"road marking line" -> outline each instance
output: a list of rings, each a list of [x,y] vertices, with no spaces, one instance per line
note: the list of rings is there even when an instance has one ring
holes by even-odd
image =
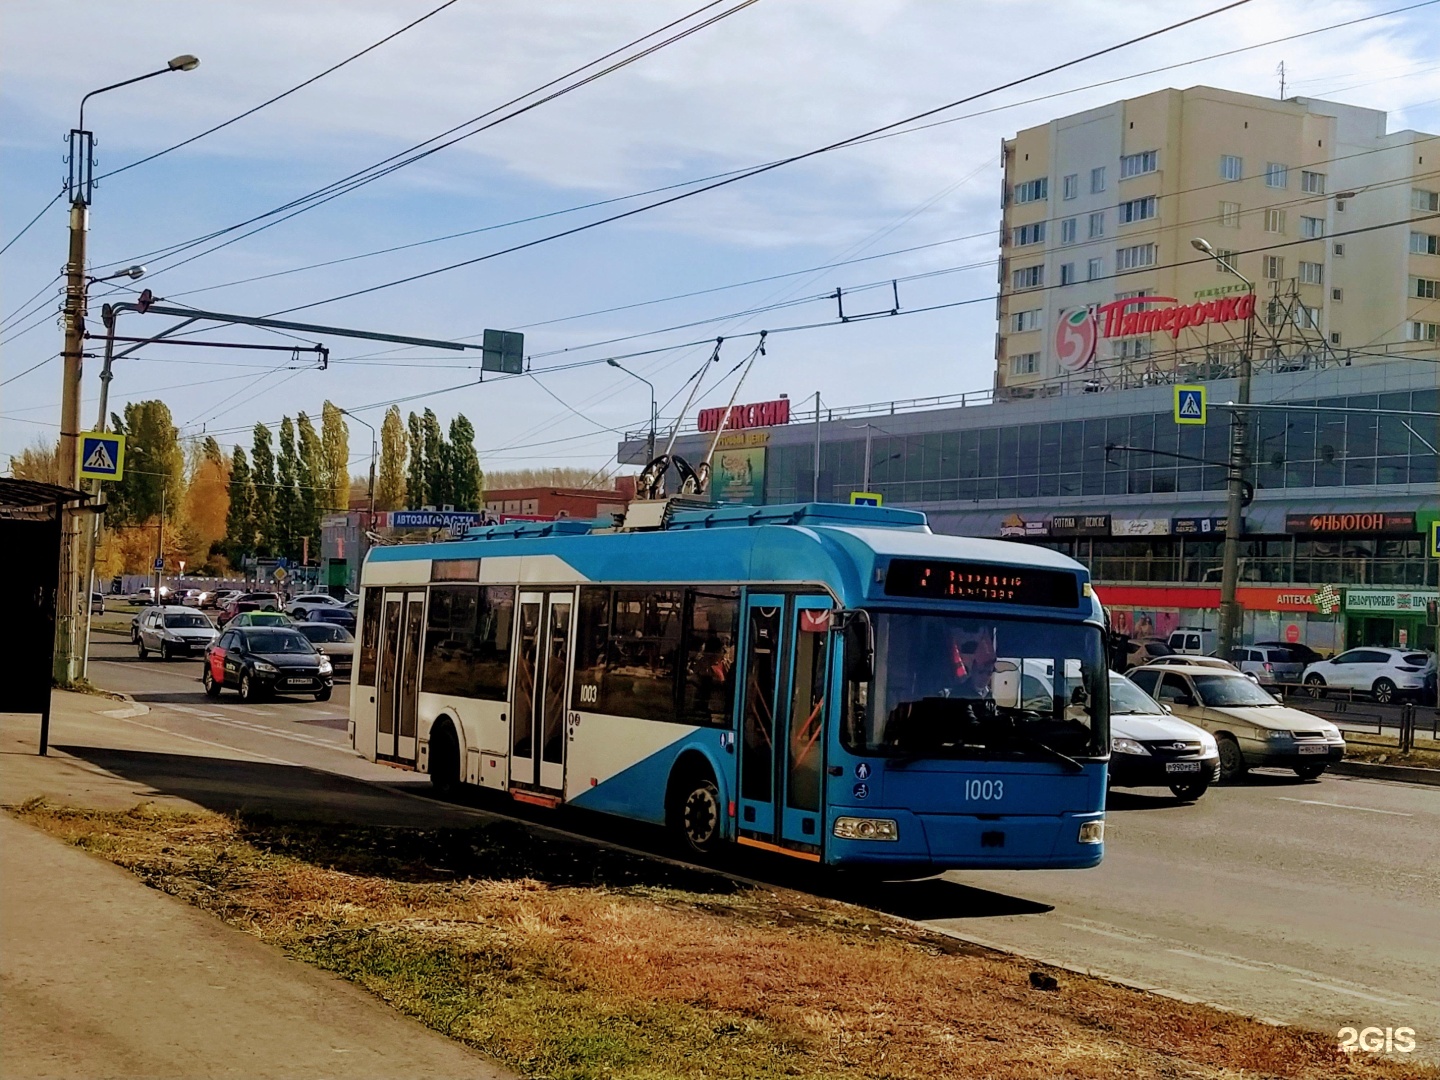
[[[1316,805],[1375,813],[1392,816],[1413,817],[1413,814],[1330,802],[1279,796],[1277,798],[1283,801],[1312,805]]]
[[[1148,943],[1146,939],[1119,932],[1102,929],[1080,923],[1065,922],[1063,925],[1073,929],[1077,929],[1104,936],[1133,943],[1143,944]]]
[[[1338,986],[1332,984],[1304,978],[1294,978],[1293,981],[1338,993],[1379,1003],[1397,1006],[1403,1006],[1407,1003]]]
[[[1264,972],[1266,968],[1229,959],[1179,948],[1168,948],[1168,952],[1192,958],[1241,969],[1253,972]]]

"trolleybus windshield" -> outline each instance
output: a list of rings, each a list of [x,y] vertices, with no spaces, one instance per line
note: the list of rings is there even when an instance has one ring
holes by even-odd
[[[1102,755],[1108,748],[1107,671],[1099,628],[993,617],[872,612],[876,648],[873,679],[848,687],[843,739],[851,752],[916,757],[992,757],[1053,758],[1057,752],[1070,757]]]

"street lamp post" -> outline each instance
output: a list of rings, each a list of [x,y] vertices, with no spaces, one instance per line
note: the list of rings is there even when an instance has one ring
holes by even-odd
[[[340,413],[367,427],[372,435],[372,451],[370,461],[367,493],[368,497],[369,515],[368,528],[374,529],[376,460],[378,451],[376,432],[372,425],[345,409],[341,408]]]
[[[78,473],[77,447],[82,369],[82,347],[89,280],[85,274],[88,210],[93,190],[93,134],[84,128],[84,105],[93,96],[173,71],[191,71],[199,65],[198,59],[188,54],[173,58],[164,68],[91,91],[81,98],[78,126],[70,132],[68,189],[70,197],[69,240],[65,295],[61,421],[59,448],[60,485],[75,489]],[[63,514],[60,572],[57,593],[56,643],[53,676],[62,685],[69,685],[75,677],[77,630],[82,610],[88,614],[89,598],[79,578],[79,521],[75,512]]]
[[[1247,461],[1249,412],[1243,407],[1249,404],[1251,387],[1255,284],[1218,253],[1206,239],[1198,237],[1191,239],[1192,246],[1215,261],[1218,265],[1244,283],[1251,296],[1250,314],[1247,320],[1240,362],[1237,403],[1241,407],[1232,411],[1230,453],[1227,481],[1227,519],[1223,549],[1218,653],[1228,659],[1241,636],[1241,612],[1236,599],[1238,580],[1238,557],[1244,499],[1244,471]]]
[[[613,359],[607,359],[606,363],[610,366],[620,370],[646,384],[650,392],[650,400],[651,408],[647,455],[647,464],[655,458],[656,429],[658,424],[657,408],[654,387],[651,382],[626,368]]]

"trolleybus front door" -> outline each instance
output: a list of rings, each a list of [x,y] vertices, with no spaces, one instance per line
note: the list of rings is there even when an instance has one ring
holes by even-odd
[[[829,663],[830,598],[822,596],[784,596],[777,594],[751,594],[747,599],[739,791],[739,827],[742,839],[780,844],[794,852],[797,844],[818,850],[822,843],[823,819],[822,809],[824,736]]]
[[[378,661],[377,711],[376,719],[377,757],[411,763],[416,760],[416,725],[425,598],[424,591],[386,591],[383,602],[380,653]]]
[[[563,792],[570,642],[574,593],[568,592],[521,592],[517,622],[515,681],[512,697],[512,725],[510,781],[556,793]]]

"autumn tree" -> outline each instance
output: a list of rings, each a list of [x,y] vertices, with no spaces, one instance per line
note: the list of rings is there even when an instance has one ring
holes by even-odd
[[[462,414],[457,414],[450,424],[448,449],[448,477],[451,499],[457,510],[472,511],[480,508],[483,496],[483,479],[474,442],[475,432],[472,423]]]
[[[10,471],[13,478],[59,485],[60,479],[58,442],[50,443],[38,438],[31,446],[10,457]]]
[[[380,431],[380,448],[377,485],[375,494],[376,508],[382,510],[394,510],[406,505],[405,465],[408,454],[408,441],[398,406],[392,405],[386,412]]]
[[[126,404],[123,417],[112,417],[115,432],[126,436],[126,462],[124,479],[107,485],[108,523],[113,526],[145,523],[158,518],[163,511],[178,516],[183,513],[182,501],[185,485],[185,456],[169,408],[161,400],[148,400]]]
[[[327,465],[321,439],[307,415],[302,411],[297,418],[298,443],[297,454],[297,511],[295,543],[299,554],[306,552],[304,541],[308,537],[310,550],[318,560],[320,537],[320,517],[332,506]]]
[[[227,535],[230,472],[214,438],[208,438],[201,446],[198,458],[193,467],[183,503],[190,565],[203,565],[209,558],[213,547]]]
[[[277,478],[272,433],[263,423],[257,423],[253,431],[252,450],[254,499],[253,504],[253,520],[256,537],[255,544],[255,554],[260,555],[277,554],[275,510]]]
[[[406,481],[406,505],[412,509],[417,509],[425,505],[427,495],[424,434],[420,417],[412,411],[408,418],[408,450],[409,462]]]
[[[331,512],[348,510],[350,491],[348,428],[340,408],[327,400],[322,407],[321,444],[324,462],[326,493],[320,500],[320,505]]]

